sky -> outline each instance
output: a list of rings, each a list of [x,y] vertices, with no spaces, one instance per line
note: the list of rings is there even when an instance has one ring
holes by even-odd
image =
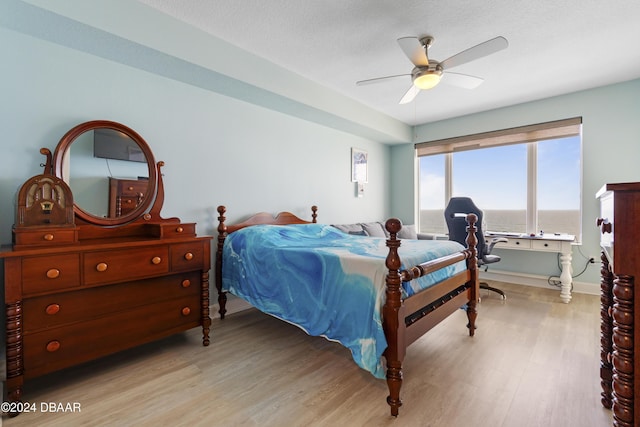
[[[484,209],[517,210],[526,208],[527,171],[526,144],[504,146],[459,152],[453,154],[453,196],[469,196]],[[581,187],[581,151],[580,136],[538,142],[538,186],[538,210],[563,209],[580,209]],[[420,158],[420,209],[445,209],[444,188],[445,183],[444,154]]]

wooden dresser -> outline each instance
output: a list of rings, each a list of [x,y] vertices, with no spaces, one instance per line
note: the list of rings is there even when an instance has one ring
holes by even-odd
[[[164,219],[160,215],[164,194],[160,161],[156,164],[146,142],[132,130],[120,124],[106,121],[94,121],[79,125],[64,136],[57,147],[55,158],[46,148],[40,151],[47,156],[46,173],[31,178],[19,189],[13,246],[0,248],[0,257],[4,262],[6,345],[6,389],[9,402],[20,402],[23,397],[23,385],[26,380],[196,327],[202,326],[203,345],[209,345],[209,281],[211,236],[197,237],[195,223],[183,223],[177,218]],[[104,127],[128,134],[144,151],[149,165],[149,180],[143,191],[149,195],[137,207],[116,218],[97,217],[73,203],[73,190],[62,178],[67,150],[79,135]]]
[[[613,410],[614,426],[627,427],[640,426],[640,289],[635,284],[635,277],[640,278],[640,210],[640,183],[618,183],[605,185],[596,195],[600,202],[601,214],[596,223],[600,229],[602,250],[601,261],[601,364],[600,372],[602,389],[601,401],[604,406]]]
[[[142,202],[146,195],[148,184],[147,179],[125,179],[109,177],[109,186],[108,215],[112,218],[126,215],[136,209]]]

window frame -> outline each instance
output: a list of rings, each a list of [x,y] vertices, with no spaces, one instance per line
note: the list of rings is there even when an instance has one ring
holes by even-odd
[[[453,189],[453,154],[459,152],[515,144],[527,144],[527,196],[526,219],[526,233],[538,233],[537,210],[537,200],[538,142],[553,139],[557,139],[580,136],[580,195],[579,208],[580,222],[582,222],[582,180],[583,176],[582,163],[582,117],[573,118],[488,132],[419,143],[415,144],[417,171],[417,197],[418,222],[420,218],[420,157],[440,154],[444,154],[445,185],[444,183],[445,203],[452,197]],[[579,227],[580,233],[575,236],[577,242],[581,242],[582,223]]]

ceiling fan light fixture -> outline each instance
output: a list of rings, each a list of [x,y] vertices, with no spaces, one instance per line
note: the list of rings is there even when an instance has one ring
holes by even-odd
[[[417,87],[424,90],[430,89],[436,86],[440,81],[442,75],[433,73],[434,74],[424,74],[415,78],[413,84]]]
[[[439,83],[442,76],[442,69],[439,67],[428,67],[430,68],[417,69],[412,73],[413,77],[413,84],[418,88],[424,90],[430,89],[434,87]]]

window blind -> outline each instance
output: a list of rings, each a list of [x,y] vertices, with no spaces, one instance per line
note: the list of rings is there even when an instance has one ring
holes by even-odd
[[[505,145],[538,141],[580,135],[581,131],[582,117],[566,119],[530,125],[469,135],[418,143],[414,145],[418,157],[438,154],[449,153]]]

